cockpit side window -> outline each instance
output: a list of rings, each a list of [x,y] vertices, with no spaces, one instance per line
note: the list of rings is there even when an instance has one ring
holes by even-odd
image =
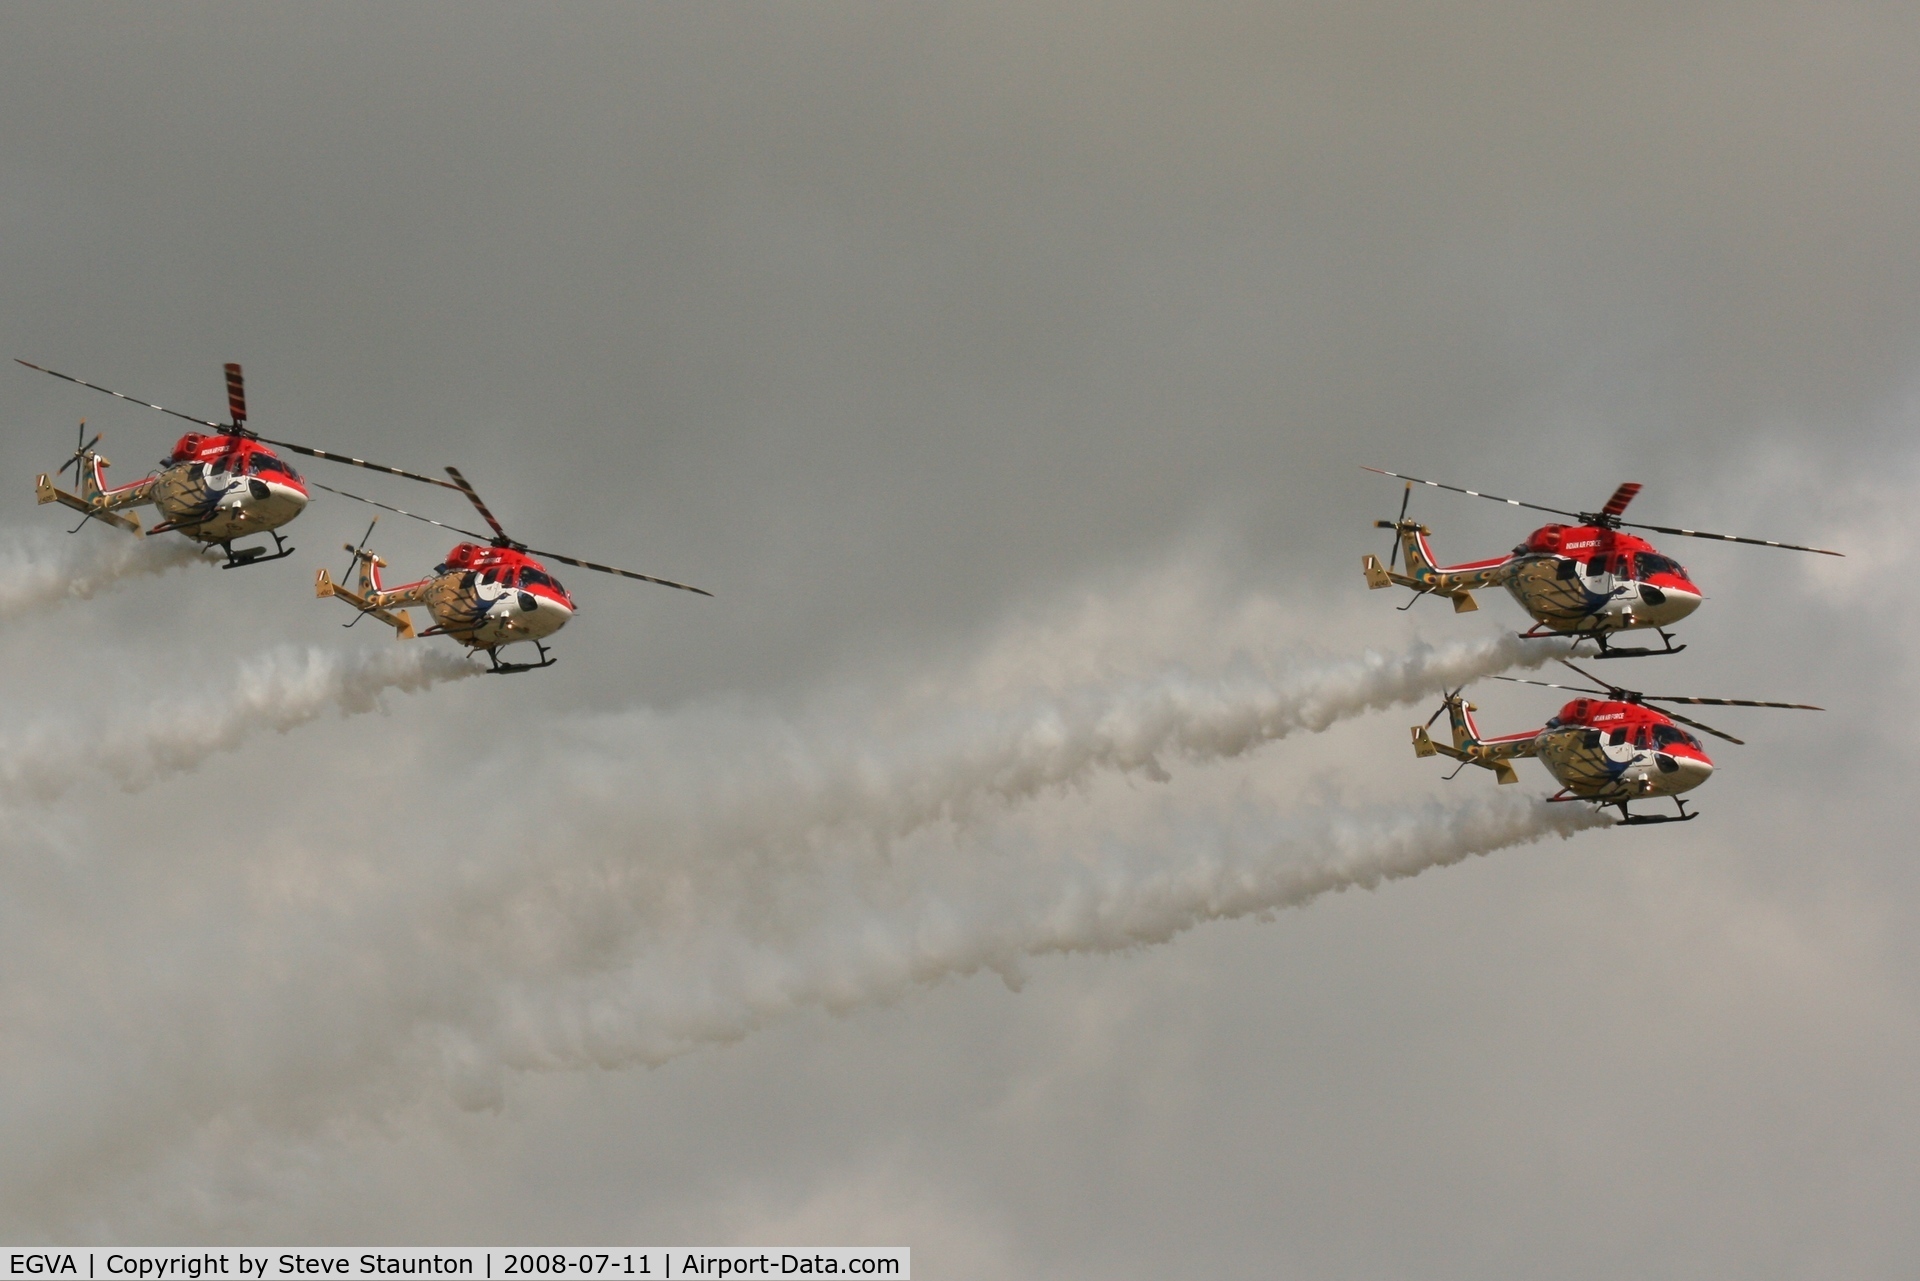
[[[1684,744],[1698,749],[1702,746],[1694,736],[1674,726],[1663,725],[1654,727],[1654,743],[1656,747],[1664,747],[1676,744]]]
[[[1685,577],[1685,571],[1678,563],[1663,555],[1655,553],[1642,552],[1637,554],[1636,559],[1637,576],[1644,580],[1655,574],[1671,574]]]
[[[299,479],[298,474],[290,467],[277,457],[262,453],[255,453],[248,460],[248,474],[268,476],[283,476],[295,480]]]

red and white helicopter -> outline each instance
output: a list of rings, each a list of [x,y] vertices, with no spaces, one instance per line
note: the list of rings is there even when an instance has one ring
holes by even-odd
[[[569,622],[578,609],[572,597],[535,557],[709,596],[709,592],[693,586],[546,551],[537,551],[511,538],[459,471],[449,466],[445,470],[493,530],[493,538],[323,485],[323,489],[479,540],[457,544],[429,576],[390,589],[382,584],[380,572],[387,562],[364,546],[373,526],[358,546],[345,544],[360,569],[357,591],[332,580],[325,567],[316,572],[316,596],[335,596],[394,628],[398,639],[444,634],[488,655],[493,673],[510,674],[553,665],[542,641]],[[501,663],[497,650],[518,642],[534,642],[541,661],[529,663]],[[416,634],[406,605],[425,605],[435,624],[427,630]]]
[[[74,468],[78,495],[57,488],[46,474],[37,476],[36,489],[40,504],[57,502],[84,513],[87,520],[98,520],[137,535],[143,530],[132,508],[153,504],[163,518],[147,535],[176,531],[198,542],[219,546],[226,555],[223,569],[288,557],[294,551],[276,531],[303,512],[310,498],[303,478],[273,452],[275,448],[452,488],[449,482],[327,451],[260,437],[246,426],[247,412],[241,365],[225,364],[231,422],[221,424],[166,408],[18,359],[26,367],[213,429],[212,434],[190,432],[181,437],[155,473],[125,486],[109,487],[104,476],[110,460],[93,450],[101,436],[87,440],[83,419],[77,450],[61,469]],[[232,541],[261,532],[275,540],[272,554],[263,545],[236,549]]]
[[[1684,821],[1696,817],[1679,795],[1704,783],[1715,767],[1697,738],[1679,726],[1686,725],[1739,745],[1744,741],[1693,719],[1647,706],[1648,702],[1816,710],[1812,705],[1733,699],[1649,695],[1608,685],[1563,659],[1563,664],[1600,686],[1599,690],[1505,676],[1498,679],[1571,691],[1584,695],[1568,703],[1540,729],[1491,737],[1482,736],[1474,720],[1475,705],[1465,700],[1458,689],[1444,697],[1442,708],[1423,726],[1412,727],[1416,757],[1442,755],[1492,771],[1500,784],[1518,782],[1511,760],[1537,757],[1563,787],[1550,801],[1585,800],[1602,807],[1618,806],[1625,825]],[[1629,801],[1655,797],[1672,797],[1679,816],[1632,814]],[[1451,718],[1452,746],[1434,742],[1427,731],[1443,711]]]
[[[1840,552],[1779,542],[1709,533],[1697,530],[1623,522],[1621,515],[1643,486],[1637,483],[1622,483],[1599,512],[1568,512],[1368,467],[1369,471],[1407,481],[1400,517],[1395,522],[1376,521],[1376,527],[1396,530],[1393,552],[1384,567],[1372,553],[1362,559],[1368,587],[1407,586],[1419,596],[1434,595],[1451,600],[1457,613],[1477,609],[1472,590],[1503,585],[1536,622],[1525,636],[1565,635],[1594,639],[1604,659],[1680,652],[1666,629],[1697,609],[1703,595],[1682,566],[1624,528],[1840,556]],[[1546,524],[1504,556],[1445,567],[1438,565],[1427,540],[1431,530],[1405,516],[1414,483],[1574,518],[1578,525]],[[1663,649],[1611,647],[1612,633],[1652,627],[1662,636]],[[1404,553],[1406,572],[1394,570],[1394,554]]]

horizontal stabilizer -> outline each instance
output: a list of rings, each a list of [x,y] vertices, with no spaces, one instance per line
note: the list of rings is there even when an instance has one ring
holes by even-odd
[[[391,611],[373,604],[344,585],[333,582],[327,570],[323,566],[316,573],[316,597],[336,596],[344,600],[360,612],[394,628],[398,640],[414,639],[416,634],[410,615],[407,610]]]
[[[128,532],[138,535],[142,530],[137,516],[131,514],[123,515],[90,503],[78,496],[59,489],[52,484],[48,475],[40,474],[35,482],[38,504],[59,503]]]
[[[1424,726],[1412,727],[1412,740],[1417,758],[1443,755],[1456,760],[1488,769],[1494,773],[1498,784],[1518,783],[1517,774],[1510,762],[1503,759],[1487,759],[1478,748],[1461,749],[1433,741]]]

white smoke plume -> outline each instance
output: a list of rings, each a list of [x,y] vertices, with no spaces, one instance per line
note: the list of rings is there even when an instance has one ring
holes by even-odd
[[[61,1080],[74,1105],[40,1115],[5,1109],[29,1158],[0,1162],[0,1196],[34,1224],[63,1222],[101,1169],[140,1171],[195,1187],[207,1171],[348,1116],[377,1116],[442,1090],[467,1107],[498,1106],[510,1071],[651,1064],[732,1040],[800,1008],[844,1010],[900,998],[918,986],[989,969],[1016,985],[1031,958],[1149,946],[1206,921],[1265,912],[1603,822],[1588,809],[1488,793],[1466,804],[1280,812],[1272,803],[1217,799],[1202,775],[1173,792],[1136,783],[1165,779],[1169,760],[1199,765],[1249,756],[1261,745],[1564,652],[1565,645],[1494,638],[1308,662],[1243,650],[1205,674],[1166,664],[1143,675],[982,696],[967,673],[855,704],[824,702],[799,717],[735,707],[633,712],[568,721],[463,765],[466,782],[440,788],[427,808],[312,809],[249,850],[239,878],[188,881],[106,854],[93,893],[162,888],[173,909],[115,947],[130,956],[170,948],[192,918],[192,960],[154,977],[144,998],[115,989],[53,1009],[27,988],[5,989],[1,1010],[32,1044],[69,1044],[68,1018],[117,1025],[142,1061]],[[93,763],[130,789],[182,771],[269,728],[285,731],[328,710],[367,711],[385,688],[412,689],[477,670],[448,651],[401,645],[348,655],[283,650],[247,666],[228,689],[154,711],[129,726],[19,738],[0,764],[0,791],[44,800],[72,783],[72,762]],[[12,885],[48,896],[7,945],[53,965],[75,936],[59,929],[70,884],[16,857]],[[39,1096],[22,1067],[0,1076],[21,1099]]]
[[[275,650],[242,663],[225,686],[193,698],[158,703],[130,719],[112,715],[89,727],[66,724],[14,730],[0,759],[0,792],[18,798],[43,802],[59,798],[91,769],[101,771],[129,792],[143,790],[164,778],[191,771],[213,755],[233,751],[262,730],[285,733],[333,708],[347,716],[377,710],[384,691],[414,692],[442,682],[477,674],[481,669],[453,651],[428,645],[396,646],[336,653],[316,648]]]
[[[361,893],[252,897],[227,938],[197,938],[207,969],[156,980],[157,1001],[133,1011],[114,996],[111,1017],[154,1022],[140,1061],[100,1068],[99,1099],[53,1116],[12,1112],[21,1158],[0,1163],[0,1223],[68,1224],[67,1194],[91,1187],[103,1169],[132,1174],[127,1204],[189,1220],[260,1193],[235,1179],[240,1165],[273,1166],[275,1150],[304,1151],[318,1131],[351,1116],[378,1117],[438,1089],[470,1110],[501,1107],[509,1072],[646,1066],[735,1040],[800,1009],[848,1010],[898,1000],[920,987],[989,970],[1017,988],[1027,962],[1055,954],[1129,952],[1206,923],[1305,905],[1326,893],[1376,886],[1484,854],[1610,823],[1590,808],[1486,791],[1465,803],[1313,809],[1287,816],[1266,805],[1166,806],[1117,830],[1074,804],[1058,824],[1015,815],[981,832],[924,836],[877,858],[838,846],[786,867],[769,867],[738,848],[657,848],[649,833],[646,788],[603,812],[553,824],[548,844],[530,848],[496,828],[421,853],[409,870],[366,887],[367,862],[332,867],[329,881],[361,884]],[[608,823],[628,830],[624,843],[588,843],[585,834]],[[276,886],[307,883],[283,869],[269,877]],[[102,1189],[93,1186],[78,1203],[97,1207]]]
[[[1298,732],[1319,732],[1365,712],[1437,698],[1442,692],[1515,667],[1534,668],[1572,651],[1564,639],[1525,640],[1503,633],[1437,646],[1418,641],[1397,655],[1370,650],[1352,657],[1303,662],[1241,653],[1222,674],[1201,675],[1175,665],[1148,676],[1014,696],[1005,706],[938,709],[905,723],[866,707],[838,720],[824,715],[802,724],[707,711],[697,720],[643,711],[600,719],[580,727],[571,772],[555,785],[620,791],[623,772],[673,780],[672,792],[711,813],[731,814],[759,833],[773,817],[792,835],[850,824],[886,841],[938,821],[966,821],[988,804],[1013,805],[1053,791],[1083,786],[1098,773],[1119,773],[1168,782],[1164,758],[1201,764],[1239,757]]]
[[[192,564],[214,564],[197,545],[183,538],[130,537],[115,530],[83,531],[96,537],[76,537],[59,542],[39,531],[12,534],[0,551],[0,621],[80,599],[89,599],[101,590],[130,578],[161,575]]]
[[[593,910],[566,913],[545,876],[510,896],[513,914],[538,925],[545,945],[519,953],[497,903],[487,905],[490,941],[528,962],[509,982],[491,984],[490,1009],[471,1034],[449,1022],[442,1044],[458,1096],[471,1106],[498,1102],[498,1069],[606,1068],[660,1063],[705,1045],[737,1039],[784,1012],[809,1006],[841,1011],[898,998],[916,986],[990,970],[1018,987],[1026,960],[1054,954],[1115,952],[1160,943],[1203,923],[1301,906],[1328,892],[1376,886],[1493,851],[1613,823],[1587,806],[1486,792],[1468,803],[1314,809],[1291,815],[1244,803],[1227,816],[1171,809],[1123,835],[1001,833],[965,854],[940,841],[872,863],[831,859],[777,873],[761,866],[756,893],[701,896],[683,912],[643,907],[636,882],[608,863],[596,888],[630,923],[624,939],[608,935],[609,920]],[[565,924],[594,941],[590,953],[553,947],[551,929]],[[577,908],[595,900],[577,884],[561,892]],[[458,929],[476,923],[463,912]]]

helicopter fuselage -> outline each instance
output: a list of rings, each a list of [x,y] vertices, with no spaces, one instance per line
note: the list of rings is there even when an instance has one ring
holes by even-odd
[[[1536,757],[1571,796],[1610,805],[1647,797],[1676,796],[1700,786],[1715,769],[1699,740],[1659,711],[1640,703],[1594,698],[1574,699],[1540,729],[1496,737],[1481,737],[1473,719],[1474,705],[1456,696],[1446,700],[1454,737],[1452,751],[1431,742],[1423,726],[1414,729],[1416,755],[1443,754],[1493,770],[1503,782],[1518,781],[1507,762],[1526,757]]]
[[[1608,804],[1640,797],[1678,795],[1696,788],[1712,775],[1714,766],[1698,739],[1658,711],[1637,703],[1578,699],[1568,704],[1535,735],[1533,753],[1571,795]]]
[[[1605,527],[1550,524],[1538,529],[1506,556],[1451,566],[1439,566],[1427,540],[1431,530],[1409,520],[1398,527],[1408,569],[1405,574],[1389,573],[1370,555],[1364,564],[1370,587],[1397,583],[1454,600],[1456,610],[1475,609],[1470,592],[1481,588],[1504,587],[1542,630],[1561,635],[1600,635],[1645,628],[1664,629],[1693,613],[1703,596],[1681,565],[1634,535]]]
[[[150,532],[177,531],[199,542],[222,544],[250,534],[269,532],[295,519],[310,501],[302,477],[266,446],[241,436],[184,435],[156,473],[132,484],[115,488],[105,484],[106,457],[89,453],[83,460],[83,498],[109,511],[150,504],[157,508],[163,521]]]
[[[363,595],[368,602],[385,610],[416,604],[424,606],[434,619],[434,630],[476,649],[491,650],[516,642],[541,640],[561,629],[578,610],[563,586],[534,558],[513,548],[464,543],[457,545],[432,576],[389,589],[380,586],[378,558],[363,559]]]

